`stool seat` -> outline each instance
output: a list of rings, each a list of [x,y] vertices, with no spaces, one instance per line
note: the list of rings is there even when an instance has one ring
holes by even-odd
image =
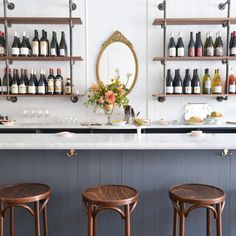
[[[51,192],[51,191],[50,187],[44,184],[32,183],[26,183],[24,184],[18,184],[5,187],[1,189],[0,190],[0,197],[1,201],[3,201],[7,203],[16,203],[16,204],[33,202],[48,198],[50,196]]]
[[[181,184],[183,185],[178,185],[174,186],[169,189],[169,194],[171,198],[177,201],[181,201],[186,203],[197,204],[216,204],[224,201],[226,196],[226,193],[222,190],[216,187],[202,184]]]
[[[83,194],[83,200],[92,204],[100,205],[104,205],[121,206],[133,203],[137,201],[138,197],[138,193],[135,189],[128,186],[120,185],[103,185],[99,186],[96,186],[86,189],[84,193]]]

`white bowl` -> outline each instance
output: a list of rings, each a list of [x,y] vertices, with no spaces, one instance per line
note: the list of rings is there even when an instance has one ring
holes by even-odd
[[[113,126],[124,126],[126,123],[126,121],[120,120],[113,120],[112,123]]]

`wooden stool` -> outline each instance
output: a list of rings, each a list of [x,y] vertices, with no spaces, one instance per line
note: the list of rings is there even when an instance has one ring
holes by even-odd
[[[96,217],[99,212],[103,210],[112,210],[118,212],[125,221],[125,236],[131,236],[131,225],[130,216],[136,205],[138,200],[138,192],[134,189],[130,187],[126,186],[118,185],[100,185],[102,186],[97,186],[86,189],[83,194],[83,201],[85,205],[87,211],[88,217],[88,236],[96,236]],[[123,210],[119,207],[124,207]]]
[[[48,235],[47,222],[47,208],[46,206],[49,200],[51,194],[51,190],[49,186],[43,184],[31,183],[25,184],[19,184],[5,187],[0,190],[0,236],[3,236],[3,220],[6,216],[7,210],[10,209],[10,236],[14,236],[15,232],[14,221],[14,213],[15,207],[20,207],[28,210],[35,219],[35,235],[40,236],[40,212],[43,212],[44,234],[46,236]],[[30,203],[34,203],[34,210],[29,205]]]
[[[169,190],[169,196],[173,204],[174,208],[174,217],[173,232],[173,236],[177,236],[178,215],[180,219],[179,232],[180,236],[185,236],[185,219],[191,211],[197,208],[206,208],[206,223],[207,227],[206,231],[206,235],[209,236],[211,235],[211,211],[216,219],[216,228],[217,236],[222,236],[222,213],[225,203],[226,193],[222,190],[216,187],[200,184],[185,184],[181,185],[172,186]],[[185,204],[191,204],[190,206],[185,208]]]

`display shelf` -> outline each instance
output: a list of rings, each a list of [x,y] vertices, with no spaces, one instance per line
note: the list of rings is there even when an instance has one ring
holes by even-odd
[[[7,60],[8,58],[8,60],[17,61],[70,61],[71,59],[75,61],[83,61],[83,58],[79,56],[75,56],[69,57],[70,56],[64,57],[35,57],[31,56],[27,57],[17,57],[11,56],[7,56],[5,57],[0,57],[0,60],[3,61]]]
[[[154,56],[153,61],[160,61],[164,60],[169,61],[214,61],[231,60],[236,60],[236,57],[227,56],[219,57],[213,56],[215,57],[205,57],[207,56],[201,57],[165,57],[159,56],[161,57],[155,57]]]

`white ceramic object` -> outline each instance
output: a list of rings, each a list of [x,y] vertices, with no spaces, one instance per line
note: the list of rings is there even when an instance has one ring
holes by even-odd
[[[65,131],[64,132],[60,132],[55,134],[60,137],[69,138],[73,137],[73,133]]]
[[[122,120],[116,121],[118,120],[114,121],[113,119],[112,124],[114,126],[124,126],[126,123],[127,122]]]

